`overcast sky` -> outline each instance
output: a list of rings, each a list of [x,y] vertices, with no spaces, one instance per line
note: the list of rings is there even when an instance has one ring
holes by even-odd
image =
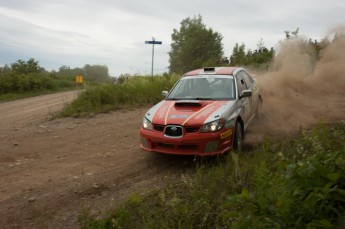
[[[96,0],[0,0],[0,66],[13,63],[20,59],[25,60],[33,58],[39,62],[40,66],[48,70],[58,70],[60,66],[82,67],[86,64],[108,65],[110,76],[117,76],[124,73],[135,74],[151,74],[151,62],[152,46],[145,44],[145,40],[156,39],[164,43],[155,47],[154,73],[168,72],[171,37],[174,28],[179,30],[181,21],[186,18],[201,15],[206,25],[223,35],[224,55],[229,57],[236,42],[245,44],[247,49],[255,49],[258,42],[262,37],[265,47],[275,47],[279,40],[284,39],[284,30],[294,31],[299,26],[301,35],[315,39],[320,39],[326,36],[329,30],[345,24],[345,0],[339,0],[263,0],[259,1],[239,0],[173,0],[169,1],[157,0]]]

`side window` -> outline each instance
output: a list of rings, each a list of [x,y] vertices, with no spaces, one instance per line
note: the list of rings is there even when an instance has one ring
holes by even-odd
[[[240,73],[242,75],[244,80],[248,90],[249,89],[252,87],[253,81],[251,77],[250,78],[249,74],[243,71]]]
[[[238,97],[242,92],[243,90],[247,89],[245,83],[244,78],[243,80],[242,74],[238,74],[236,77],[237,86],[238,90]]]

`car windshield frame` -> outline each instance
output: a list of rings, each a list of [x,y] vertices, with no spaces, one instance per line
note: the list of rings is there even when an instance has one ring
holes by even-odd
[[[171,90],[167,96],[165,100],[235,100],[236,98],[235,79],[233,75],[206,75],[188,76],[182,77],[175,85]]]

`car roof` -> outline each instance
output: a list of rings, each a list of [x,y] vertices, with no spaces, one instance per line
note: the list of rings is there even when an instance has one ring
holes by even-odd
[[[204,68],[203,68],[191,71],[184,74],[183,77],[188,76],[208,75],[233,75],[237,72],[243,68],[237,67],[206,67]]]

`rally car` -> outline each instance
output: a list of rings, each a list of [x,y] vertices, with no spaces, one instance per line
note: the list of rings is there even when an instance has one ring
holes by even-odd
[[[240,67],[209,67],[189,72],[183,75],[170,91],[162,91],[166,98],[154,106],[145,113],[140,131],[140,147],[146,151],[171,154],[208,156],[220,154],[228,152],[233,149],[239,151],[241,151],[246,129],[255,116],[259,115],[262,100],[256,80],[244,69]]]

